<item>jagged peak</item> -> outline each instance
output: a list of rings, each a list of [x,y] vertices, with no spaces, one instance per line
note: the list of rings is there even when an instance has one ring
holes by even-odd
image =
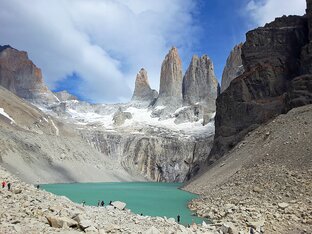
[[[15,49],[9,45],[5,45],[1,46],[0,44],[0,52],[1,52],[6,49],[10,48],[11,49]]]

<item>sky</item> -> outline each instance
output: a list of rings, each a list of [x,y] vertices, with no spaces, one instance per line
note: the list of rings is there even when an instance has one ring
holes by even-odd
[[[256,27],[261,26],[279,16],[293,14],[302,16],[305,12],[305,0],[288,0],[286,5],[284,0],[110,0],[0,0],[0,45],[8,44],[19,50],[27,51],[31,60],[42,70],[46,84],[53,91],[67,90],[81,99],[94,103],[108,103],[129,101],[133,92],[136,74],[143,67],[147,70],[151,87],[158,90],[159,86],[161,63],[172,46],[177,47],[183,64],[183,73],[185,72],[194,53],[200,56],[207,54],[213,61],[217,78],[221,81],[222,73],[226,60],[232,48],[237,44],[244,41],[246,32]]]

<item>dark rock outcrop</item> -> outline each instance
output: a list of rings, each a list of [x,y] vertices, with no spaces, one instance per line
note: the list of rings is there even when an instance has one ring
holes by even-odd
[[[134,102],[138,102],[146,105],[146,106],[153,102],[156,97],[157,99],[158,93],[156,90],[151,89],[150,84],[149,86],[148,76],[146,71],[143,67],[139,72],[136,77],[135,86],[134,92],[131,101]]]
[[[242,43],[241,43],[237,45],[236,45],[231,52],[228,58],[227,57],[226,65],[223,71],[221,85],[221,92],[225,91],[229,86],[232,80],[241,75],[244,73],[244,69],[242,60],[241,56],[242,52]]]
[[[215,139],[213,148],[208,159],[210,163],[227,152],[234,146],[251,130],[280,114],[286,112],[292,108],[311,103],[311,71],[308,67],[312,64],[307,63],[312,55],[312,51],[308,49],[311,38],[308,36],[311,34],[310,21],[312,16],[311,12],[312,2],[308,0],[308,14],[305,16],[284,16],[264,26],[248,32],[246,36],[246,41],[242,47],[242,59],[244,67],[247,70],[242,75],[232,81],[230,85],[217,99],[217,110],[215,120]]]
[[[58,102],[58,99],[56,97],[48,88],[44,83],[42,75],[41,70],[35,66],[31,60],[29,60],[27,53],[22,51],[19,51],[9,46],[2,46],[0,49],[0,85],[1,85],[18,96],[22,98],[26,99],[32,102],[50,104],[48,103]]]
[[[162,64],[161,70],[160,83],[159,95],[156,102],[154,106],[166,106],[166,111],[173,111],[182,106],[182,63],[178,53],[178,49],[173,47],[166,56]]]
[[[305,75],[299,76],[293,79],[290,84],[287,95],[287,105],[288,109],[291,109],[300,106],[309,105],[307,104],[312,104],[312,74],[307,74]]]
[[[198,56],[194,55],[183,79],[182,94],[183,92],[183,101],[184,105],[191,105],[189,106],[199,105],[203,106],[208,112],[215,112],[215,101],[217,97],[218,93],[218,82],[215,75],[214,70],[213,64],[209,57],[205,55],[200,58]]]

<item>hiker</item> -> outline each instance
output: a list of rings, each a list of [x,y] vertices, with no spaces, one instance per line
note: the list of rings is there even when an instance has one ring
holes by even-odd
[[[10,182],[6,185],[8,186],[8,190],[11,190],[11,183]]]
[[[180,215],[178,215],[177,218],[177,222],[180,223]]]
[[[101,206],[103,207],[105,204],[103,200],[102,199]]]
[[[4,180],[2,183],[2,188],[5,188],[6,184],[6,182]]]
[[[85,201],[82,201],[82,205],[84,208],[85,204]]]

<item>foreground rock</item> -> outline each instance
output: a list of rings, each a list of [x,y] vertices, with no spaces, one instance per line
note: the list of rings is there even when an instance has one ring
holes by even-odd
[[[143,216],[134,214],[127,210],[111,209],[104,207],[99,207],[83,206],[72,202],[64,197],[59,197],[37,189],[33,186],[20,181],[11,175],[0,166],[0,180],[11,182],[13,188],[22,190],[21,194],[15,194],[5,188],[0,190],[0,233],[100,233],[209,233],[214,234],[218,232],[209,230],[214,227],[205,227],[197,226],[196,229],[192,228],[186,228],[166,218]]]
[[[115,201],[111,203],[112,206],[120,210],[121,210],[125,209],[126,205],[126,203],[118,201]]]

